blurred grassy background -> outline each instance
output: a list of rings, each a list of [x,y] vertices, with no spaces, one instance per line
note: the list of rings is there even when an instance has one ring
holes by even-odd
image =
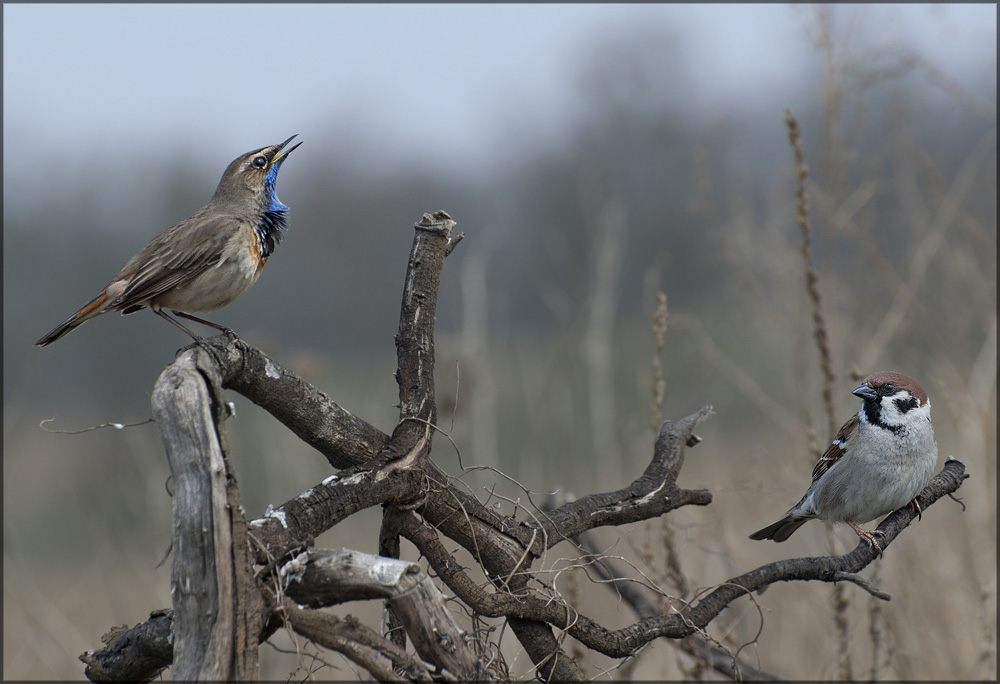
[[[828,442],[795,210],[794,171],[780,101],[704,119],[671,94],[670,84],[683,73],[666,28],[608,32],[572,66],[586,116],[569,125],[568,144],[483,172],[440,171],[434,161],[389,169],[370,163],[379,149],[365,136],[313,135],[283,169],[279,196],[292,207],[292,228],[254,291],[214,317],[327,392],[336,402],[388,432],[395,425],[394,332],[412,225],[424,211],[447,209],[468,237],[446,263],[438,314],[439,421],[452,434],[465,466],[491,465],[532,489],[531,502],[556,489],[582,494],[619,487],[637,477],[651,455],[652,319],[658,290],[668,295],[662,416],[674,420],[712,403],[717,415],[699,431],[705,442],[690,452],[680,483],[712,490],[714,503],[629,528],[599,531],[610,555],[623,555],[672,596],[681,592],[665,571],[665,525],[669,525],[689,594],[774,559],[829,552],[821,524],[811,523],[781,547],[745,539],[796,501],[809,481],[814,449]],[[815,78],[798,86],[812,106],[795,112],[803,129],[814,255],[831,339],[838,419],[857,409],[852,374],[892,368],[917,377],[931,396],[940,453],[964,460],[971,476],[958,493],[967,510],[947,499],[936,504],[867,572],[894,601],[877,605],[856,587],[847,589],[851,668],[857,677],[948,680],[996,678],[996,59],[985,65],[979,89],[960,87],[912,52],[858,52],[821,10],[813,19]],[[113,625],[138,622],[169,603],[169,564],[155,568],[171,539],[167,472],[155,425],[54,435],[39,428],[73,430],[108,422],[135,423],[148,418],[151,385],[185,340],[151,315],[100,318],[44,352],[28,345],[94,294],[152,234],[200,207],[228,159],[192,171],[181,149],[123,180],[127,160],[65,185],[65,191],[4,203],[4,678],[80,679],[83,666],[75,659]],[[832,679],[842,673],[827,584],[787,584],[733,605],[708,631],[734,650],[760,636],[741,656],[789,678]],[[231,394],[238,412],[227,428],[248,516],[289,499],[329,474],[324,460],[248,401]],[[608,628],[629,625],[634,618],[610,591],[570,568],[573,551],[563,544],[544,559],[550,581]],[[435,461],[508,512],[528,494],[490,471],[461,472],[454,449],[439,435]],[[611,678],[672,679],[693,676],[688,658],[659,641]],[[262,650],[262,677],[301,679],[316,665],[305,645],[282,634]],[[377,552],[378,511],[365,511],[317,542]],[[533,670],[513,638],[494,623],[510,671],[524,678]],[[326,653],[318,678],[355,678],[345,661]],[[595,678],[619,663],[588,654],[584,668]],[[338,608],[377,626],[379,605]],[[57,251],[47,230],[62,225]],[[853,546],[854,534],[840,529],[838,539]]]

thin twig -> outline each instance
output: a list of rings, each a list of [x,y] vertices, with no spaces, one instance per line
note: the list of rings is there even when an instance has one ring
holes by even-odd
[[[841,571],[836,571],[832,576],[833,581],[845,581],[853,583],[861,587],[867,591],[873,596],[884,601],[891,601],[891,595],[878,589],[869,581],[854,573],[850,573]]]

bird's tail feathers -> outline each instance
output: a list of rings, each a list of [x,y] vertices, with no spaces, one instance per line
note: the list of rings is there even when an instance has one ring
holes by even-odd
[[[770,539],[776,542],[782,542],[786,540],[802,525],[809,520],[813,519],[815,516],[792,515],[790,512],[777,521],[754,533],[748,536],[752,540],[761,540]]]
[[[105,312],[103,305],[108,301],[108,294],[105,292],[83,306],[79,311],[34,343],[34,346],[44,347],[54,342],[68,333],[86,321],[99,315]]]

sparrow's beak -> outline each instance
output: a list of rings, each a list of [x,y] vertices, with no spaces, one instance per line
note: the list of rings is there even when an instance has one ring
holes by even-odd
[[[280,151],[286,146],[297,136],[297,134],[290,137],[279,146],[279,152],[272,161],[272,164],[277,164],[282,161],[293,151],[302,144],[301,141],[286,151],[282,152]]]
[[[851,393],[864,399],[873,399],[877,398],[877,394],[875,390],[874,390],[866,384],[862,384]]]

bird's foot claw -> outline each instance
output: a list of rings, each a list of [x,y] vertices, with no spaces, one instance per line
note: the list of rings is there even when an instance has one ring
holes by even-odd
[[[196,347],[199,347],[210,355],[217,365],[221,367],[225,367],[224,361],[217,348],[207,343],[203,338],[195,336],[194,339],[195,341],[178,350],[178,355],[186,351],[192,350]]]
[[[921,508],[919,504],[915,498],[910,501],[908,505],[911,505],[914,509],[918,517],[919,522],[922,518],[922,513]]]
[[[225,364],[224,360],[217,349],[213,347],[202,345],[203,349],[205,349],[209,354],[215,361],[217,365],[221,368],[225,368]]]
[[[877,537],[884,537],[884,533],[878,530],[871,531],[863,530],[864,534],[860,534],[861,538],[865,539],[878,553],[881,558],[884,549],[878,544]]]
[[[859,526],[848,518],[845,522],[858,534],[858,536],[868,542],[872,547],[878,551],[880,558],[882,555],[883,549],[877,541],[877,537],[883,537],[885,536],[883,532],[879,530],[875,530],[869,531]]]
[[[177,353],[178,357],[183,352],[192,350],[196,347],[200,347],[204,349],[208,350],[204,343],[204,339],[200,337],[193,337],[193,341],[190,343],[178,349]]]

